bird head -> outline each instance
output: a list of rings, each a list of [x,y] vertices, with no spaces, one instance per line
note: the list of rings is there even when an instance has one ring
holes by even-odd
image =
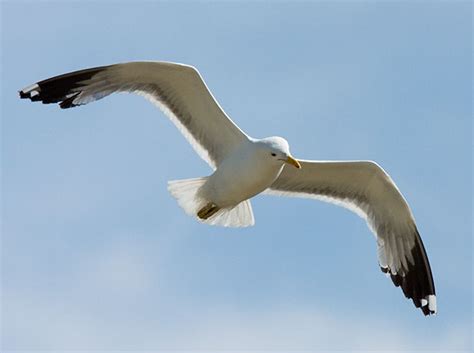
[[[302,168],[300,162],[293,157],[291,155],[288,142],[283,138],[279,137],[270,137],[259,140],[259,144],[263,147],[264,154],[265,152],[271,160],[275,161],[275,163],[288,164],[293,166],[299,169]]]

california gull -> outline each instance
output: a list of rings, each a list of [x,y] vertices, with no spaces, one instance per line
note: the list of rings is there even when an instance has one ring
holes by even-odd
[[[322,161],[298,160],[291,156],[287,141],[280,137],[252,138],[240,129],[226,114],[214,98],[197,70],[192,66],[168,62],[130,62],[76,71],[47,79],[25,88],[19,92],[20,97],[44,103],[57,103],[64,109],[86,104],[103,98],[115,92],[133,92],[144,96],[153,102],[171,119],[197,152],[213,168],[211,176],[169,182],[168,189],[186,213],[207,224],[235,227],[246,227],[254,224],[254,218],[249,198],[261,193],[309,198],[332,202],[350,209],[365,219],[376,237],[380,267],[415,305],[426,315],[436,313],[435,288],[427,255],[408,204],[389,175],[377,163],[370,161]]]

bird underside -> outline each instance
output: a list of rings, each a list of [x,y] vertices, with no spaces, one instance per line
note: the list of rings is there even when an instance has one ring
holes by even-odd
[[[200,192],[201,188],[205,183],[208,177],[180,180],[176,180],[168,182],[168,189],[172,195],[187,214],[195,218],[199,221],[211,225],[216,225],[230,227],[246,227],[251,226],[255,223],[250,200],[245,200],[235,205],[224,207],[218,205],[207,198]]]

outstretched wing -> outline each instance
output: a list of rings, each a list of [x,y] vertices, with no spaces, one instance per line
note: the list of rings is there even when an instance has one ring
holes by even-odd
[[[40,101],[46,104],[59,102],[60,107],[64,109],[86,104],[100,99],[114,92],[131,92],[140,94],[151,100],[169,117],[188,140],[197,152],[210,166],[215,168],[232,150],[248,137],[244,132],[239,129],[225,113],[214,98],[197,70],[190,66],[180,64],[164,62],[131,62],[76,71],[44,80],[25,88],[19,92],[21,98],[28,98],[32,101]]]
[[[265,193],[280,195],[319,199],[325,201],[332,202],[349,209],[355,212],[365,219],[376,237],[378,248],[378,258],[380,266],[383,272],[390,276],[394,284],[401,287],[406,297],[412,299],[416,307],[420,307],[425,315],[436,314],[436,303],[435,290],[431,270],[426,252],[419,234],[417,230],[413,216],[407,203],[393,181],[385,171],[375,163],[370,161],[347,161],[337,162],[315,161],[300,161],[302,166],[300,170],[286,166],[281,174],[271,187]]]

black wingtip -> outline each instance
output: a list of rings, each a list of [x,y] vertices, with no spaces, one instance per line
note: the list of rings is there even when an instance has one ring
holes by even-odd
[[[78,92],[76,93],[70,97],[62,101],[59,105],[61,109],[65,109],[75,107],[79,105],[74,104],[74,99],[78,96],[80,92]]]
[[[18,91],[20,98],[23,99],[30,98],[30,96],[27,92],[26,94],[23,90],[19,90],[21,91]]]
[[[415,228],[415,244],[411,252],[413,263],[409,263],[407,269],[404,274],[391,273],[390,268],[380,267],[383,273],[389,275],[394,285],[401,288],[406,298],[411,299],[416,307],[421,309],[425,316],[436,314],[436,296],[434,283],[430,266],[422,240],[417,230]]]
[[[58,103],[62,109],[66,109],[80,105],[73,102],[74,100],[81,92],[81,88],[86,84],[82,83],[92,78],[93,76],[107,68],[106,66],[82,70],[81,70],[53,77],[39,82],[22,90],[19,91],[19,95],[22,100],[27,98],[34,102],[39,101],[45,104]]]
[[[424,306],[421,306],[421,309],[424,315],[427,316],[432,315],[430,314],[435,314],[435,312],[430,310],[428,306],[428,305]]]

